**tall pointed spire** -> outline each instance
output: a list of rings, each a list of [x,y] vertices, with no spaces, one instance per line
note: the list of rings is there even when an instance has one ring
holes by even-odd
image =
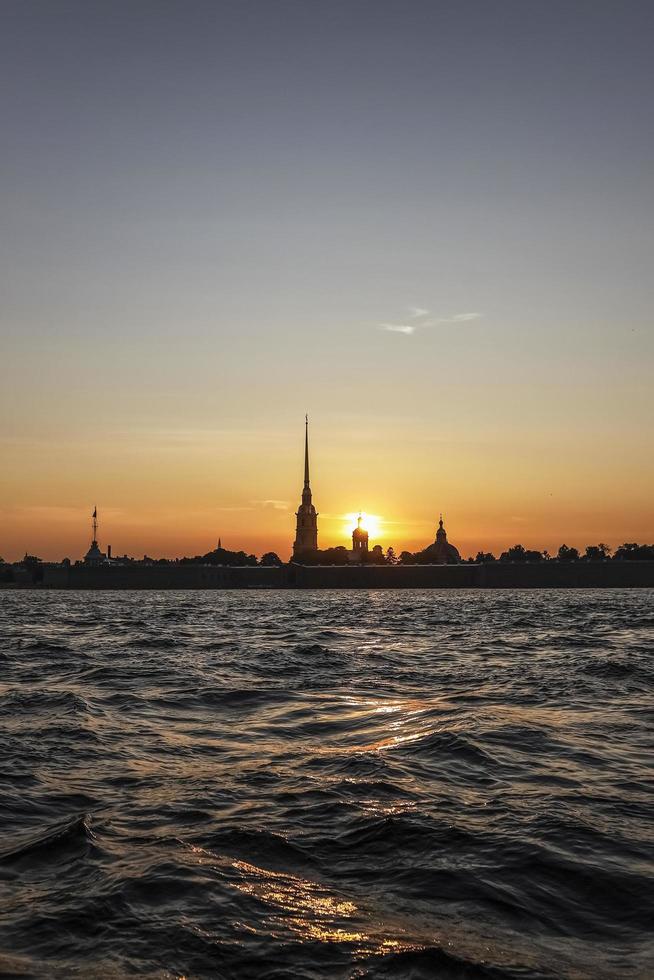
[[[308,413],[305,416],[305,450],[304,473],[304,487],[309,489],[309,465],[308,442]]]
[[[296,514],[297,521],[296,526],[296,535],[293,547],[293,555],[295,559],[304,553],[316,551],[318,546],[317,541],[317,513],[312,501],[312,494],[309,479],[308,420],[308,413],[305,417],[304,475],[304,482],[300,506]]]

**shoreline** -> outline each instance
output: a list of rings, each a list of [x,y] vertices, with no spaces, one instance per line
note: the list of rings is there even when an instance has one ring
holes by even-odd
[[[483,564],[467,563],[448,565],[394,565],[329,566],[289,564],[281,566],[223,566],[195,564],[141,565],[77,565],[65,566],[45,563],[38,568],[39,580],[34,580],[29,571],[22,569],[13,582],[0,583],[0,588],[10,591],[29,589],[70,590],[203,590],[265,589],[269,590],[320,589],[435,589],[654,588],[654,561],[561,562],[552,561],[539,563],[496,562]]]

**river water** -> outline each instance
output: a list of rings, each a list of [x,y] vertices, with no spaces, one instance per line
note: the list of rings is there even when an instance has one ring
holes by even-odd
[[[437,592],[0,592],[0,975],[21,977],[284,978],[602,978],[654,977],[652,793],[654,770],[654,592],[635,591]]]

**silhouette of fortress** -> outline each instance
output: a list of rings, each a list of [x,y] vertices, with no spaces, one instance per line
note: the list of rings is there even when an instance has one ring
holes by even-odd
[[[318,513],[313,502],[310,479],[308,420],[308,414],[305,418],[304,460],[304,478],[300,504],[295,514],[296,520],[295,538],[292,547],[292,562],[299,564],[306,562],[320,565],[320,552],[318,548]],[[462,560],[456,547],[448,542],[441,513],[435,540],[420,553],[422,564],[457,564]],[[98,514],[96,505],[92,515],[92,542],[84,558],[84,565],[97,567],[103,565],[124,563],[128,557],[112,559],[111,546],[107,546],[106,553],[101,550],[98,541]],[[362,526],[363,518],[361,512],[352,534],[352,549],[346,553],[349,563],[361,565],[369,562],[369,532]],[[383,554],[379,545],[373,549],[372,560],[383,560]],[[218,550],[222,546],[219,540]]]
[[[310,482],[309,461],[308,414],[305,421],[304,466],[304,481],[300,504],[296,514],[296,532],[292,550],[292,561],[299,563],[317,554],[318,550],[318,514],[313,503]],[[460,554],[456,547],[448,542],[441,512],[435,541],[422,552],[423,564],[454,564],[461,561]],[[349,553],[350,562],[356,564],[365,564],[369,551],[369,533],[362,525],[363,518],[360,512],[357,522],[357,526],[352,533],[352,549]]]
[[[430,589],[613,588],[654,587],[654,560],[613,561],[462,561],[456,547],[448,542],[441,513],[434,542],[399,565],[384,560],[379,544],[369,554],[369,536],[360,514],[352,534],[352,551],[342,548],[318,550],[318,514],[314,505],[310,483],[308,421],[305,417],[304,482],[298,510],[292,560],[286,565],[274,555],[267,555],[276,561],[256,563],[254,556],[223,551],[220,540],[216,551],[193,559],[164,560],[112,558],[110,544],[104,554],[98,542],[98,515],[96,506],[92,516],[92,541],[83,561],[41,562],[26,555],[25,561],[5,567],[0,587],[72,589],[348,589]],[[327,562],[328,552],[339,552],[344,561],[333,563]],[[222,563],[229,554],[246,561]]]

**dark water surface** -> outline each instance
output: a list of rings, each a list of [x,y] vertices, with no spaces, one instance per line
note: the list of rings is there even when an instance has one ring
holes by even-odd
[[[654,713],[654,593],[643,590],[591,592],[296,592],[0,593],[0,904],[0,975],[33,977],[254,977],[605,978],[654,976],[651,813]]]

